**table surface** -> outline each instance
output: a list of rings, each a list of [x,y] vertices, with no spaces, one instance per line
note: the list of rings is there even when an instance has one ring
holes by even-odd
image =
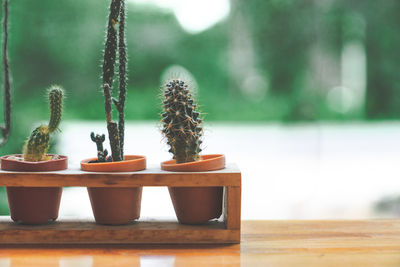
[[[77,266],[81,267],[110,266],[215,266],[293,266],[350,266],[354,267],[385,266],[400,266],[400,220],[372,220],[368,221],[242,221],[242,244],[232,245],[163,245],[96,247],[43,247],[39,248],[25,247],[0,247],[0,267],[7,266]]]

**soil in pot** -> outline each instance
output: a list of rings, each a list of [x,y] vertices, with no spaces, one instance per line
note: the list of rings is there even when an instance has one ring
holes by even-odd
[[[96,187],[94,188],[88,188],[89,197],[91,202],[92,208],[96,223],[111,225],[119,225],[129,223],[139,218],[140,214],[142,191],[142,187],[124,188],[116,188]],[[85,171],[98,172],[131,172],[143,170],[146,168],[146,160],[144,156],[125,155],[124,161],[114,162],[88,163],[95,161],[95,158],[88,159],[81,162],[81,169]]]
[[[170,196],[179,222],[183,224],[204,224],[210,220],[219,218],[222,213],[222,207],[223,187],[169,187]],[[164,170],[171,171],[196,172],[217,170],[225,168],[225,155],[217,155],[206,155],[202,156],[200,161],[186,163],[176,164],[175,160],[166,161],[161,164],[161,168]]]
[[[62,187],[7,187],[7,194],[10,210],[12,220],[18,222],[25,224],[43,224],[57,219],[58,215],[62,191]],[[67,156],[62,156],[50,155],[53,160],[37,162],[26,162],[21,160],[21,155],[10,155],[1,157],[1,170],[11,171],[32,172],[32,175],[36,175],[35,172],[54,171],[67,169]]]

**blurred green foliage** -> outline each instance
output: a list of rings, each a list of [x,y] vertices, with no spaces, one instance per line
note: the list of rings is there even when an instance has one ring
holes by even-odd
[[[128,4],[127,34],[129,63],[128,95],[126,109],[126,120],[158,120],[160,75],[168,67],[177,64],[187,68],[196,79],[199,86],[199,101],[207,120],[258,121],[342,120],[363,119],[397,119],[400,115],[400,52],[396,49],[400,44],[398,30],[400,26],[400,0],[350,0],[231,0],[231,11],[229,17],[209,29],[198,34],[190,34],[184,31],[172,13],[151,6]],[[39,1],[23,0],[10,0],[10,54],[12,72],[13,118],[11,138],[6,146],[0,148],[1,154],[20,153],[25,139],[37,122],[48,117],[44,91],[52,84],[61,84],[66,90],[65,119],[104,120],[104,107],[100,84],[101,62],[109,0],[103,0],[43,0]],[[366,90],[362,108],[341,113],[331,108],[328,97],[331,89],[341,85],[341,54],[346,43],[356,40],[364,45],[366,60]],[[0,194],[0,214],[8,213],[4,200],[4,194]]]
[[[207,120],[256,121],[341,120],[346,119],[383,119],[398,118],[400,113],[400,77],[397,73],[400,63],[400,55],[395,48],[400,42],[400,35],[395,32],[400,26],[399,16],[400,2],[396,0],[374,1],[339,0],[335,1],[293,0],[231,0],[231,12],[229,17],[199,34],[191,34],[184,31],[171,12],[147,5],[128,4],[127,34],[129,63],[126,120],[158,120],[160,76],[167,67],[177,64],[187,68],[196,79],[199,86],[199,101]],[[73,0],[51,1],[10,0],[10,54],[13,83],[13,130],[9,143],[0,149],[2,153],[20,153],[24,140],[36,123],[48,117],[44,97],[45,90],[52,84],[61,84],[66,90],[65,119],[104,120],[104,109],[100,83],[101,62],[109,0],[88,0],[78,2]],[[364,42],[367,61],[367,86],[363,109],[340,113],[330,108],[326,100],[330,89],[340,85],[340,68],[341,52],[345,43],[354,39]],[[360,17],[365,25],[365,29],[353,21]],[[317,74],[321,67],[326,70],[323,79]],[[317,60],[326,62],[321,65]]]

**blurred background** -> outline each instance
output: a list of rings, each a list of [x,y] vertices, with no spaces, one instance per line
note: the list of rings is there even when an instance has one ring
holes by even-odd
[[[375,1],[337,0],[202,0],[129,0],[127,21],[128,65],[128,95],[126,107],[127,131],[127,153],[147,155],[150,164],[158,165],[160,161],[170,159],[158,128],[160,105],[159,96],[163,73],[177,65],[186,68],[196,78],[197,98],[206,121],[205,152],[225,153],[229,162],[237,162],[243,173],[243,201],[242,215],[244,219],[296,219],[393,217],[400,215],[400,172],[397,167],[400,156],[400,74],[400,33],[400,2],[396,0]],[[91,131],[106,132],[100,75],[109,0],[62,1],[42,0],[39,5],[36,1],[10,0],[10,63],[12,72],[13,114],[12,136],[6,146],[0,148],[1,154],[20,153],[25,139],[33,127],[49,117],[45,91],[51,84],[60,84],[65,88],[67,95],[62,132],[56,137],[52,150],[71,157],[71,164],[78,164],[81,159],[95,156],[96,150],[89,137]],[[145,216],[157,215],[174,216],[166,188],[145,189],[142,210]],[[65,189],[60,213],[67,215],[91,213],[87,193],[82,189]],[[0,195],[0,212],[7,215],[8,207],[3,188]],[[155,203],[155,198],[165,199],[165,207]],[[69,203],[79,203],[79,209]]]

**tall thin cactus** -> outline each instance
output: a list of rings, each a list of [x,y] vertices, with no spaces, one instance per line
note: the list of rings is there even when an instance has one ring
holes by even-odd
[[[4,82],[4,121],[5,121],[4,125],[0,126],[0,129],[2,136],[0,140],[0,146],[4,145],[7,141],[10,134],[11,126],[11,99],[10,78],[9,61],[7,52],[8,48],[8,15],[9,17],[8,8],[8,0],[4,0],[4,6],[3,4],[4,9],[3,28],[3,47],[2,51],[3,55],[3,60]]]
[[[125,32],[125,0],[111,0],[109,19],[107,29],[107,35],[105,45],[103,67],[103,86],[102,84],[105,100],[105,111],[111,149],[112,159],[114,161],[122,161],[124,158],[123,152],[124,146],[124,116],[126,93],[126,65],[127,59],[126,55]],[[112,97],[113,78],[115,73],[115,67],[117,52],[117,48],[118,46],[119,66],[119,95],[118,99]],[[113,121],[112,112],[112,104],[114,104],[118,112],[119,116],[118,124]],[[104,161],[104,157],[98,157],[98,161]],[[117,24],[119,24],[118,33],[117,32]]]
[[[124,117],[126,94],[126,87],[127,79],[126,81],[127,56],[126,52],[125,29],[125,4],[123,1],[121,4],[120,20],[119,27],[119,87],[119,99],[117,103],[115,103],[117,109],[119,114],[119,119],[118,126],[120,142],[121,156],[123,159],[124,152],[123,154],[124,148],[124,127],[125,129],[124,121]]]

